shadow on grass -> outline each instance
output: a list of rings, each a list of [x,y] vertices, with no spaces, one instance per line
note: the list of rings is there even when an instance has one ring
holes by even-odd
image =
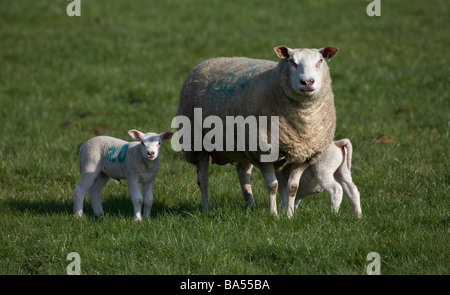
[[[17,212],[42,216],[55,215],[73,215],[73,203],[71,199],[67,200],[39,200],[33,201],[22,199],[10,199],[3,202],[4,209],[14,212]],[[160,218],[166,215],[177,215],[186,217],[203,212],[201,207],[191,203],[185,202],[170,207],[159,201],[155,200],[151,212],[151,218]],[[105,213],[105,217],[111,216],[127,218],[133,218],[133,206],[128,196],[118,195],[113,195],[108,197],[103,202],[103,208]],[[84,214],[88,217],[96,218],[95,217],[88,197],[84,202]]]

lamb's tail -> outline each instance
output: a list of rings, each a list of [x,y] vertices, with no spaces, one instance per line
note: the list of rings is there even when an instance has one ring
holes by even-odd
[[[342,139],[338,141],[336,141],[334,142],[336,146],[337,146],[342,149],[344,156],[345,158],[346,156],[347,166],[349,170],[351,169],[352,153],[352,145],[350,140],[348,139]]]

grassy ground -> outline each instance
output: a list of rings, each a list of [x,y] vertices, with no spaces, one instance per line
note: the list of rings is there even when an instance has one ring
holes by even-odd
[[[23,1],[0,1],[0,274],[66,274],[68,252],[80,253],[82,274],[365,274],[367,253],[380,253],[382,274],[449,274],[449,134],[450,124],[449,71],[448,6],[443,0],[430,4],[423,1],[381,1],[381,17],[370,17],[366,15],[367,0],[332,1],[156,1],[82,0],[81,17],[68,17],[65,10],[69,2],[61,0]],[[105,188],[103,200],[106,218],[93,218],[89,202],[85,202],[86,219],[75,219],[72,215],[72,191],[78,181],[78,147],[89,138],[101,134],[128,139],[127,130],[134,128],[161,132],[169,129],[177,107],[179,88],[190,70],[204,59],[216,56],[243,56],[277,60],[272,48],[280,43],[292,47],[311,47],[336,46],[341,50],[330,64],[338,118],[336,138],[351,138],[354,147],[353,178],[360,191],[364,219],[355,220],[345,199],[338,215],[329,213],[329,197],[323,192],[302,202],[293,220],[273,217],[268,214],[268,200],[260,173],[255,170],[253,177],[256,208],[246,210],[233,166],[210,167],[210,195],[213,211],[202,213],[200,192],[196,184],[195,169],[167,144],[163,148],[160,171],[157,178],[152,219],[139,223],[132,222],[132,208],[126,186],[112,180]]]

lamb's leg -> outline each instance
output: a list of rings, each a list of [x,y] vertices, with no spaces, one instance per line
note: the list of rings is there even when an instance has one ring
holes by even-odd
[[[207,211],[211,208],[210,207],[208,195],[208,183],[209,177],[208,173],[209,159],[209,155],[206,153],[199,153],[198,162],[196,163],[197,167],[197,179],[199,187],[201,192],[203,205],[204,210]]]
[[[301,176],[304,170],[308,167],[308,163],[294,163],[296,164],[292,164],[287,185],[288,194],[289,194],[287,210],[286,212],[288,217],[290,218],[293,216],[295,208],[295,202],[296,196],[300,181]]]
[[[80,181],[79,181],[74,190],[73,203],[74,201],[74,216],[79,217],[83,216],[83,204],[86,194],[90,188],[91,188],[95,181],[99,173],[97,172],[84,172],[86,173],[82,173]]]
[[[342,199],[343,194],[343,190],[341,186],[338,182],[337,183],[332,175],[325,175],[319,176],[321,175],[318,176],[319,184],[330,194],[331,202],[330,208],[332,212],[337,213],[338,213]]]
[[[342,165],[335,174],[336,180],[341,184],[346,196],[350,203],[352,207],[353,212],[356,217],[361,218],[362,214],[360,203],[360,194],[357,187],[352,180],[351,174],[345,165]]]
[[[143,197],[140,191],[139,187],[139,183],[137,180],[131,179],[127,179],[127,184],[131,195],[131,199],[134,209],[134,220],[139,222],[142,218],[141,211],[143,201]]]
[[[299,204],[302,200],[303,199],[298,199],[295,201],[294,208],[296,210],[298,209],[296,208],[300,205]]]
[[[277,210],[276,197],[278,186],[278,182],[276,177],[275,170],[272,163],[261,163],[261,165],[259,168],[263,176],[265,183],[267,189],[269,194],[269,211],[271,214],[278,215]]]
[[[236,167],[240,184],[243,193],[244,199],[244,200],[249,207],[253,207],[256,205],[255,204],[252,192],[251,183],[251,174],[253,166],[252,164],[239,162]]]
[[[144,218],[149,218],[151,215],[151,210],[153,203],[153,194],[152,189],[153,191],[154,180],[151,181],[143,185],[144,199]]]
[[[103,188],[107,183],[109,179],[109,177],[103,174],[99,174],[96,179],[89,191],[89,195],[94,214],[94,216],[99,217],[105,214],[102,207],[101,192]]]

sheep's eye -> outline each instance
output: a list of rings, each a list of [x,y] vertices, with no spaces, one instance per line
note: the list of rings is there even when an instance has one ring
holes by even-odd
[[[144,147],[145,145],[143,141],[142,140],[141,143]]]
[[[158,148],[161,144],[161,142],[158,142],[157,146]]]
[[[316,65],[316,67],[319,67],[323,61],[323,58],[321,58]]]

